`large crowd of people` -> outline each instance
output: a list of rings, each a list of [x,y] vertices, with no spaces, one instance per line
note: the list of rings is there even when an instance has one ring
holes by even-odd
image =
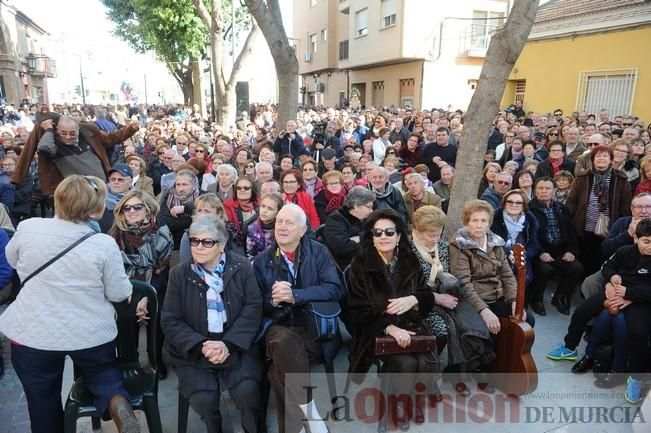
[[[239,410],[245,432],[259,431],[266,400],[260,398],[263,380],[268,380],[277,404],[280,432],[328,432],[326,424],[313,415],[320,409],[299,390],[309,387],[312,363],[333,361],[342,346],[341,335],[316,342],[309,322],[315,308],[338,302],[347,332],[351,378],[358,381],[375,362],[384,373],[406,373],[436,389],[438,373],[487,372],[494,357],[500,319],[514,314],[517,284],[512,249],[522,243],[526,257],[526,321],[534,327],[536,317],[546,316],[549,304],[571,320],[563,343],[546,354],[551,360],[577,360],[577,347],[584,333],[589,340],[585,354],[572,369],[579,374],[595,365],[599,346],[612,345],[608,371],[594,382],[596,387],[611,388],[626,383],[625,400],[635,404],[644,398],[651,328],[651,125],[633,116],[578,112],[525,113],[520,106],[497,113],[487,145],[479,189],[464,205],[462,227],[449,239],[442,238],[464,121],[464,112],[439,110],[301,108],[294,119],[280,125],[273,105],[253,105],[228,130],[201,118],[197,108],[164,106],[25,106],[3,121],[0,180],[0,286],[14,284],[9,307],[0,317],[0,330],[11,342],[12,362],[26,392],[33,432],[63,432],[61,389],[62,357],[68,354],[84,370],[100,411],[112,416],[121,431],[138,431],[119,376],[106,360],[117,332],[110,314],[111,304],[130,297],[128,279],[144,280],[156,289],[161,309],[159,319],[158,378],[164,380],[169,362],[179,380],[179,391],[204,421],[208,432],[221,432],[220,393],[224,387]],[[409,346],[416,329],[436,337],[437,349],[415,353],[375,354],[374,338],[389,335],[402,349]],[[400,408],[394,421],[403,427],[423,421],[423,408]],[[91,237],[46,270],[37,269],[81,237]],[[413,382],[388,382],[389,389],[398,394],[413,389]],[[138,322],[148,323],[146,302],[137,299]],[[469,375],[460,375],[455,391],[467,394]],[[23,285],[9,282],[14,268]],[[489,380],[483,392],[494,390]]]

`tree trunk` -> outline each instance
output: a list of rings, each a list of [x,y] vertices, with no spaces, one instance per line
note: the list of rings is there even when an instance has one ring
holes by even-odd
[[[234,124],[234,120],[236,116],[236,112],[237,108],[236,103],[236,99],[235,86],[226,85],[225,92],[216,99],[217,104],[216,111],[219,115],[220,119],[224,119],[225,121],[218,122],[223,128],[224,133],[228,131],[227,126]]]
[[[290,45],[284,28],[278,0],[267,0],[266,4],[263,0],[244,0],[244,2],[260,27],[274,60],[279,86],[279,97],[277,127],[282,130],[286,121],[296,119],[298,107],[298,62],[294,48]]]
[[[207,118],[206,106],[204,94],[201,83],[202,71],[202,63],[198,60],[194,58],[191,58],[192,74],[194,88],[192,105],[196,104],[199,105],[201,115],[203,119]]]
[[[477,86],[466,113],[460,147],[457,153],[455,179],[452,187],[446,227],[446,235],[450,236],[459,228],[463,218],[463,207],[466,202],[475,198],[478,190],[488,140],[491,130],[490,126],[499,110],[499,106],[509,75],[527,40],[534,21],[539,0],[517,0],[514,4],[504,28],[492,36]]]
[[[192,78],[192,74],[184,74],[183,79],[183,83],[181,87],[183,92],[184,102],[185,105],[190,105],[194,104],[194,100],[195,86],[194,82]]]
[[[209,11],[202,0],[192,0],[203,22],[209,30],[211,41],[210,49],[211,53],[212,69],[214,80],[215,98],[219,105],[215,108],[216,120],[226,132],[230,125],[234,124],[236,107],[235,99],[235,86],[246,61],[250,58],[253,44],[258,33],[258,27],[253,23],[252,28],[241,51],[235,61],[230,76],[227,81],[222,69],[222,58],[224,34],[225,33],[224,24],[220,9],[220,2],[212,1],[212,9]]]

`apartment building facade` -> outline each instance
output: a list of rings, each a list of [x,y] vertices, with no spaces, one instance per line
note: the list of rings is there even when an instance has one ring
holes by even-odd
[[[9,104],[17,105],[24,101],[32,103],[48,103],[47,79],[56,77],[56,62],[44,53],[44,47],[47,32],[26,15],[6,0],[0,0],[0,96]]]
[[[341,105],[348,103],[354,107],[402,106],[417,109],[429,109],[435,107],[467,108],[480,74],[490,38],[493,32],[504,24],[510,5],[509,0],[468,0],[453,2],[425,0],[294,0],[293,32],[302,84],[303,103],[309,105]]]

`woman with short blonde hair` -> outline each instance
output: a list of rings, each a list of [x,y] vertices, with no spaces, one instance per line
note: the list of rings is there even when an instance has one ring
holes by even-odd
[[[102,216],[105,204],[107,189],[105,182],[94,176],[85,176],[73,175],[65,178],[59,185],[55,191],[54,197],[55,205],[55,215],[59,218],[76,223],[84,222],[90,219],[98,219]]]

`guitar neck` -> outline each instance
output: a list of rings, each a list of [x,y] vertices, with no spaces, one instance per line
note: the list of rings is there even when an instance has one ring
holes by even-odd
[[[522,322],[523,318],[526,284],[526,266],[523,264],[522,266],[518,266],[517,279],[517,292],[516,299],[515,316]],[[522,254],[524,257],[524,248],[522,245],[518,244],[522,250]]]

